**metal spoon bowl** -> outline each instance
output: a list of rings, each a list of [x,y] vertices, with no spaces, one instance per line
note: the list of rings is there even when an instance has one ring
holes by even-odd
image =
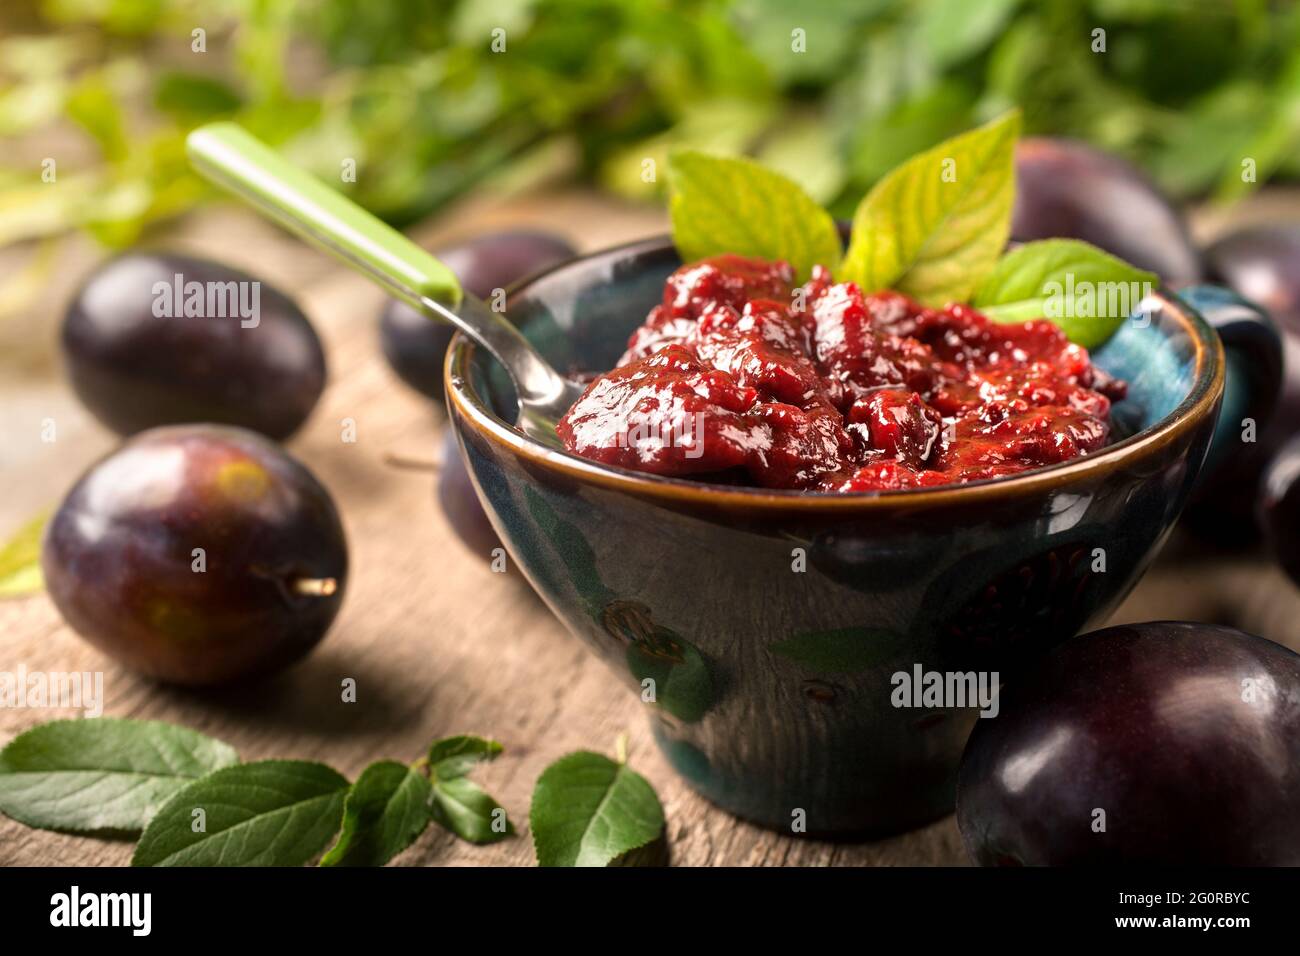
[[[435,257],[350,200],[288,162],[243,129],[231,123],[213,123],[192,131],[186,142],[191,164],[205,177],[240,197],[259,212],[329,253],[434,320],[448,321],[494,355],[513,378],[519,402],[517,426],[527,436],[551,447],[562,447],[556,432],[557,422],[582,393],[584,385],[568,380],[546,362],[503,312],[494,311],[480,300],[465,293],[455,275]]]

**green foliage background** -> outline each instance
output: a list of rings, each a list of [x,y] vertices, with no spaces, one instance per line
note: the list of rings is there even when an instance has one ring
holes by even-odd
[[[1076,136],[1136,159],[1176,197],[1241,195],[1240,159],[1254,157],[1260,181],[1300,177],[1300,8],[1273,0],[739,0],[7,0],[0,12],[0,244],[84,227],[112,246],[129,245],[150,223],[186,210],[210,194],[185,166],[182,142],[188,128],[215,117],[232,117],[335,182],[343,157],[358,161],[358,181],[342,188],[395,225],[411,223],[487,177],[569,176],[636,200],[657,201],[664,181],[643,182],[643,160],[663,161],[671,144],[744,151],[791,175],[842,216],[883,172],[920,149],[1018,104],[1024,108],[1026,132]],[[58,130],[70,130],[79,149],[58,167],[59,190],[40,182],[41,145]],[[206,30],[206,54],[190,51],[194,28]],[[505,29],[506,52],[490,50],[494,28]],[[1105,29],[1106,53],[1091,51],[1096,29]],[[795,29],[804,30],[806,53],[791,51]]]

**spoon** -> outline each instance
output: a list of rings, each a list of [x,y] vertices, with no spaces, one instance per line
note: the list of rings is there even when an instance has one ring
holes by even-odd
[[[328,252],[428,316],[451,323],[494,356],[512,376],[519,402],[517,425],[528,436],[551,447],[563,447],[556,433],[556,424],[585,388],[560,375],[505,316],[463,291],[456,276],[440,261],[354,202],[288,162],[236,124],[223,122],[201,126],[187,136],[187,151],[191,164],[205,177],[242,198],[261,213]]]

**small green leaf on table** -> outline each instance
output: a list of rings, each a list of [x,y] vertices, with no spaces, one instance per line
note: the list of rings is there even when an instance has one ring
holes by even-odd
[[[395,761],[385,760],[373,764],[366,768],[349,791],[344,804],[342,830],[335,844],[320,861],[320,866],[383,866],[413,843],[429,824],[432,790],[429,780],[419,770]]]
[[[430,747],[427,757],[432,772],[438,779],[448,779],[465,775],[477,764],[493,760],[503,751],[503,746],[497,741],[470,735],[459,735],[435,741]]]
[[[515,829],[496,800],[465,776],[435,782],[431,812],[434,820],[459,837],[471,843],[482,844],[497,842],[515,833]]]
[[[599,754],[584,751],[568,755],[551,764],[538,779],[532,799],[530,822],[539,866],[606,866],[619,857],[659,838],[664,826],[663,809],[651,785],[624,764]]]
[[[497,842],[515,833],[514,827],[498,802],[466,776],[477,764],[495,759],[502,751],[502,745],[496,741],[469,735],[461,735],[437,741],[431,745],[428,756],[433,797],[429,807],[433,820],[463,839],[478,844]]]
[[[163,806],[144,831],[132,860],[132,866],[301,866],[321,851],[340,828],[348,781],[334,770],[317,762],[270,760],[221,769],[185,787]]]
[[[23,596],[41,590],[44,586],[40,563],[41,539],[48,520],[48,515],[42,515],[24,524],[0,549],[0,598]]]
[[[19,735],[0,752],[0,811],[28,826],[69,831],[138,833],[171,797],[206,774],[238,763],[238,754],[226,744],[189,729],[160,722],[103,718],[49,721]]]

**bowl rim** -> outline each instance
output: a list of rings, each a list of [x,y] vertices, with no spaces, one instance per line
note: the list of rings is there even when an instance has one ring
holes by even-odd
[[[1011,476],[930,488],[853,492],[815,492],[712,484],[689,479],[648,474],[601,463],[537,443],[496,415],[470,385],[467,369],[478,353],[478,346],[461,332],[453,336],[444,364],[444,381],[450,417],[470,424],[475,432],[507,452],[585,484],[681,503],[784,510],[853,511],[953,504],[967,504],[1042,491],[1076,479],[1104,475],[1156,451],[1198,426],[1217,406],[1224,389],[1225,359],[1221,340],[1204,319],[1162,287],[1153,293],[1186,329],[1195,349],[1195,376],[1186,396],[1172,411],[1152,425],[1093,454]],[[507,290],[507,307],[535,283],[558,272],[586,265],[599,258],[633,257],[660,252],[673,243],[666,233],[588,252],[524,277]]]

